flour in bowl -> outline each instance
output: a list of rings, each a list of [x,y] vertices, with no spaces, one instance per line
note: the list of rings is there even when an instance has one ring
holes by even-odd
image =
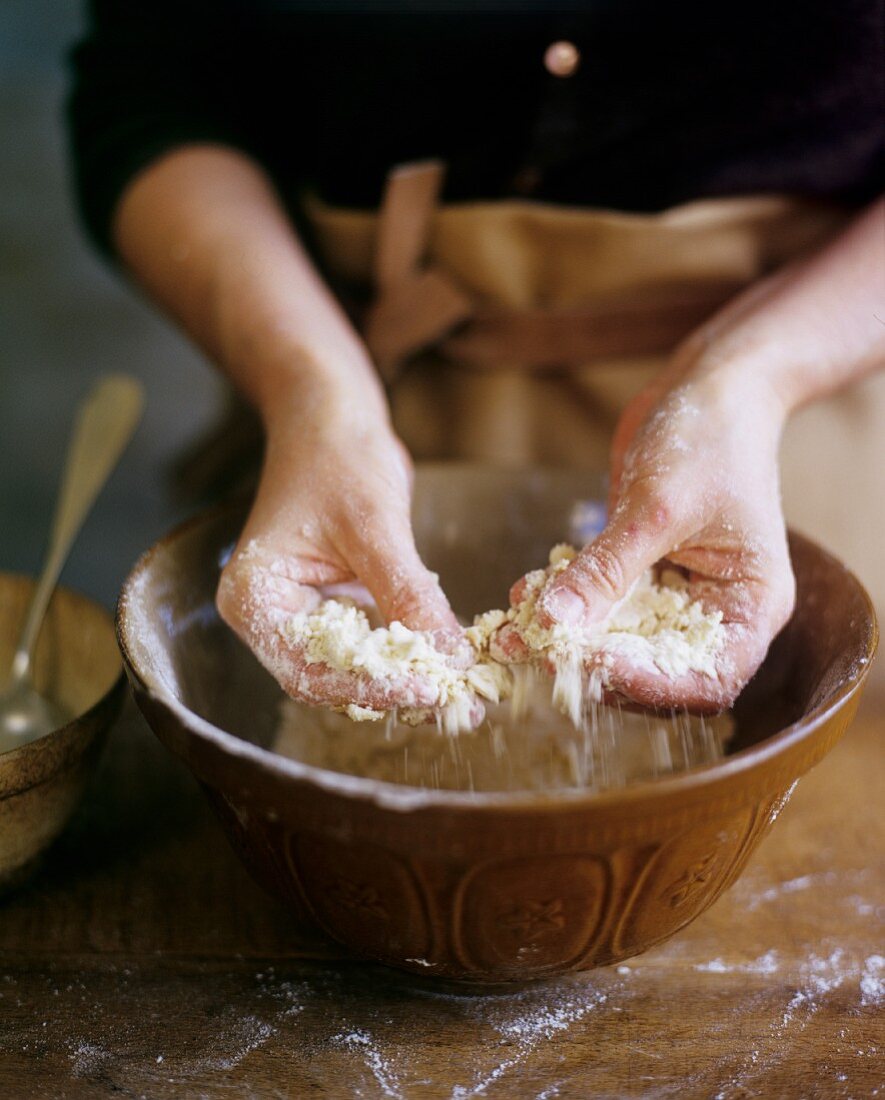
[[[486,719],[474,730],[457,737],[441,737],[433,726],[412,727],[396,721],[392,714],[385,721],[359,727],[342,714],[285,700],[271,747],[274,752],[306,764],[344,774],[432,790],[523,792],[601,791],[668,776],[721,759],[735,724],[728,714],[705,719],[680,712],[670,716],[631,712],[600,704],[591,706],[585,726],[578,730],[555,709],[544,676],[526,669],[519,676],[526,695],[518,717],[507,703],[487,704]]]

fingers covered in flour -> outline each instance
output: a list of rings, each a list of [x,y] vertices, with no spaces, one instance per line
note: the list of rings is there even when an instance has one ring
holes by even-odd
[[[653,709],[684,708],[696,714],[710,714],[729,708],[762,664],[772,640],[789,620],[795,601],[795,584],[785,540],[773,531],[766,541],[767,551],[761,559],[757,555],[735,556],[721,554],[711,555],[707,548],[696,551],[687,546],[678,556],[689,571],[688,593],[693,603],[721,620],[720,642],[706,670],[691,669],[675,676],[649,663],[637,663],[616,652],[609,657],[606,677],[609,688],[619,696]],[[703,566],[703,572],[689,567]]]
[[[219,614],[248,646],[289,695],[304,702],[334,706],[354,705],[374,710],[389,710],[399,707],[434,707],[439,691],[430,681],[412,673],[378,679],[367,676],[359,670],[336,669],[311,657],[305,644],[293,640],[290,627],[294,617],[314,613],[323,603],[323,593],[317,587],[296,578],[312,576],[312,567],[302,568],[298,562],[267,555],[252,542],[240,553],[235,554],[222,573],[216,597]]]
[[[675,536],[671,513],[664,501],[648,493],[636,491],[622,499],[605,530],[576,556],[567,568],[552,579],[538,599],[536,616],[543,627],[559,625],[580,629],[604,618],[614,605],[626,596],[637,579],[672,548]]]
[[[465,641],[435,575],[425,568],[416,550],[409,517],[410,482],[399,442],[379,429],[356,450],[352,436],[336,431],[304,448],[299,439],[271,440],[259,490],[238,545],[221,576],[217,594],[218,611],[289,694],[301,701],[384,711],[399,707],[432,707],[437,705],[441,689],[414,661],[381,661],[374,638],[374,660],[362,661],[358,646],[379,626],[393,623],[431,638],[443,652],[457,654]],[[315,634],[324,627],[315,617],[334,609],[350,608],[337,623],[338,637],[324,649]],[[391,643],[381,656],[398,653]]]
[[[385,623],[400,622],[412,630],[439,633],[441,637],[459,637],[461,632],[458,622],[440,585],[438,576],[426,567],[418,554],[408,515],[367,514],[364,510],[349,539],[348,560],[354,573],[370,592]]]

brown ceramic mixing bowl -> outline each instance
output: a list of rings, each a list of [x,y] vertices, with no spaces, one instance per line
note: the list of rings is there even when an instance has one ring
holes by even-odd
[[[126,689],[111,617],[99,604],[61,587],[54,594],[38,640],[34,666],[35,686],[75,718],[59,729],[35,741],[0,754],[0,895],[23,882],[36,866],[42,854],[63,829],[79,801],[108,730],[119,710]],[[34,585],[31,578],[0,572],[0,671],[9,669]]]
[[[256,878],[288,904],[295,920],[321,929],[355,953],[418,973],[478,984],[520,981],[606,964],[632,956],[672,935],[702,912],[734,881],[803,773],[816,764],[841,736],[854,713],[878,636],[873,610],[861,584],[838,561],[803,537],[792,536],[791,548],[798,584],[798,608],[736,708],[737,732],[727,759],[674,776],[607,792],[515,793],[424,790],[337,774],[282,757],[271,750],[281,692],[215,614],[213,597],[220,566],[243,521],[242,509],[208,513],[170,535],[142,558],[125,585],[118,614],[118,637],[138,702],[158,736],[201,780],[236,849]],[[572,503],[600,487],[567,472],[514,472],[448,464],[423,468],[416,485],[415,525],[423,555],[463,614],[503,605],[510,580],[543,562],[550,546],[568,535]]]

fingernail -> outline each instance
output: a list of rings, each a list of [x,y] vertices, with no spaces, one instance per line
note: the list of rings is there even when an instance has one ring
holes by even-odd
[[[576,626],[584,619],[586,608],[584,601],[572,590],[565,588],[561,588],[544,597],[542,601],[543,610],[552,618],[562,625],[571,626]]]

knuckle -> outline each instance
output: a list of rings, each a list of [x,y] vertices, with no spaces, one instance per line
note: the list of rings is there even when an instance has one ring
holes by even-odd
[[[781,590],[780,613],[782,620],[780,626],[784,625],[791,617],[796,605],[797,588],[795,576],[790,565],[787,562]]]
[[[603,544],[594,547],[585,555],[577,559],[573,566],[575,578],[582,586],[588,586],[610,600],[619,599],[625,590],[626,581],[624,568],[618,554],[611,548]]]
[[[783,628],[791,620],[795,605],[795,595],[791,594],[781,600],[775,610],[773,618],[774,627],[776,632]]]
[[[527,586],[527,580],[524,575],[512,585],[509,591],[508,597],[511,607],[516,607],[521,601],[525,593]]]
[[[771,614],[772,626],[775,633],[779,632],[791,619],[795,606],[795,585],[779,595],[774,603]]]
[[[389,617],[407,624],[430,622],[439,616],[445,601],[437,582],[431,574],[411,578],[400,585],[392,594],[388,610]]]
[[[796,583],[794,575],[788,561],[780,564],[773,570],[766,602],[771,631],[776,634],[790,619],[794,611],[796,599]]]
[[[397,511],[391,507],[388,501],[373,493],[366,493],[357,487],[349,498],[330,501],[329,510],[333,528],[347,540],[357,545],[381,537],[388,537],[388,532],[399,529],[401,525],[401,517]]]
[[[234,627],[241,622],[246,594],[246,580],[243,568],[235,557],[223,570],[220,576],[215,595],[215,606],[221,618],[230,626]]]
[[[728,669],[720,676],[717,689],[710,692],[710,700],[721,710],[732,706],[744,687],[754,674],[762,658],[761,654],[752,650],[742,656],[742,660]]]
[[[420,593],[413,590],[399,590],[390,603],[389,614],[390,619],[402,622],[414,621],[419,615],[427,609],[427,602],[422,597]]]
[[[731,705],[762,664],[772,639],[772,632],[764,628],[760,622],[737,630],[731,644],[727,660],[721,662],[719,675],[723,705]]]
[[[375,500],[350,502],[345,506],[339,506],[333,516],[332,530],[346,542],[355,546],[370,544],[379,538],[385,536],[391,525],[389,515]]]
[[[672,534],[674,539],[685,525],[685,521],[691,504],[677,488],[656,477],[634,481],[622,496],[615,512],[619,530],[625,538],[638,539],[645,541],[659,541],[662,536]]]
[[[645,481],[634,485],[631,490],[629,501],[632,511],[636,514],[637,524],[654,533],[662,532],[673,526],[676,518],[676,511],[674,495],[666,486],[657,481],[653,482]]]
[[[647,502],[646,522],[649,528],[656,533],[666,531],[674,524],[675,514],[672,502],[668,494],[658,490],[650,496]]]

